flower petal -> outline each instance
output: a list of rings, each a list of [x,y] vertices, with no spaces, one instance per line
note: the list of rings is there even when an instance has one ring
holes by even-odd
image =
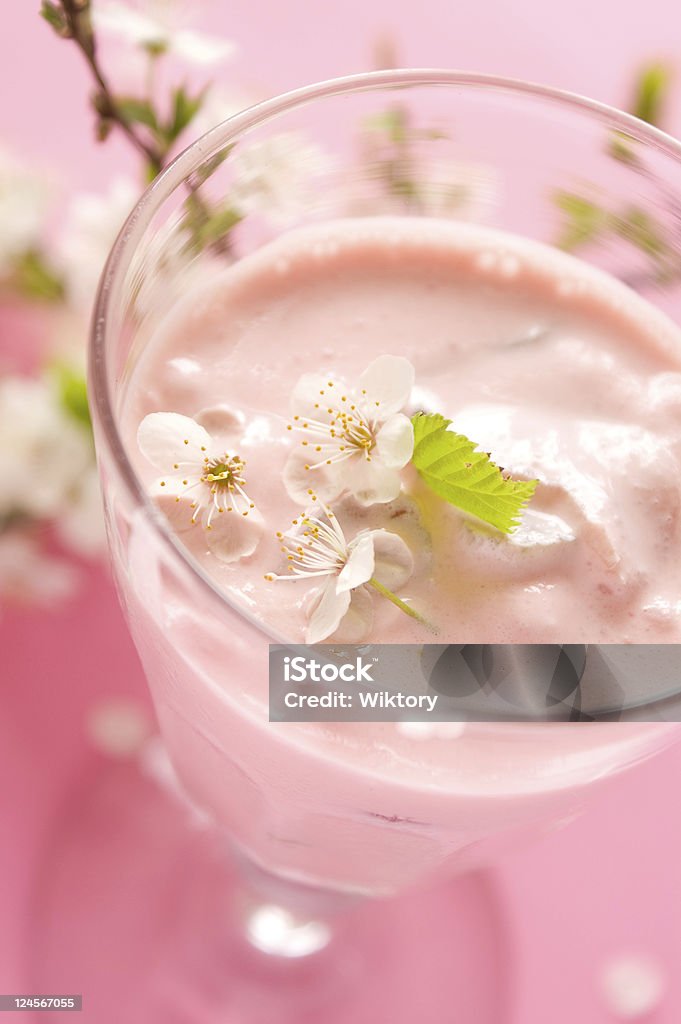
[[[174,463],[184,458],[195,460],[200,464],[203,460],[202,447],[210,450],[211,438],[205,429],[189,417],[171,412],[156,412],[146,416],[139,425],[137,439],[140,451],[154,466],[165,472],[170,472]]]
[[[414,447],[414,433],[413,426],[409,418],[403,414],[398,413],[388,419],[379,430],[376,439],[375,454],[386,467],[399,469],[405,466],[412,456]]]
[[[344,387],[333,375],[324,375],[311,373],[302,375],[297,382],[291,395],[290,404],[292,415],[314,419],[320,419],[326,424],[329,418],[327,409],[338,405],[341,393]]]
[[[371,407],[376,409],[376,414],[382,420],[400,411],[408,400],[414,383],[415,373],[414,368],[407,358],[388,355],[382,355],[372,362],[360,377],[359,389],[367,391],[367,399]],[[381,404],[377,407],[373,406],[376,401]]]
[[[372,598],[366,587],[361,587],[351,592],[351,598],[349,607],[333,635],[336,642],[351,644],[360,643],[367,638],[372,628],[374,615]]]
[[[255,510],[251,510],[247,516],[233,511],[213,515],[210,528],[205,530],[206,543],[210,551],[221,561],[229,563],[248,556],[254,552],[263,534],[264,522],[262,516]]]
[[[413,573],[414,565],[413,557],[407,544],[396,534],[382,529],[372,531],[371,535],[373,540],[375,561],[373,574],[378,581],[391,590],[397,590],[407,582]]]
[[[342,593],[362,585],[372,577],[374,570],[374,553],[373,540],[370,533],[366,532],[358,535],[348,546],[348,557],[345,565],[337,579],[337,592]]]
[[[126,4],[112,0],[107,3],[100,1],[93,5],[92,19],[96,28],[103,33],[109,32],[123,38],[136,45],[167,41],[167,28],[161,25],[158,20],[140,11],[136,11]]]
[[[351,599],[349,591],[337,593],[335,578],[330,578],[319,592],[318,599],[314,602],[305,637],[306,644],[314,644],[322,641],[334,633],[349,608]]]
[[[222,60],[228,59],[234,54],[235,46],[231,41],[188,30],[180,30],[173,33],[171,37],[171,47],[178,56],[197,65],[212,65]]]
[[[321,501],[329,503],[335,500],[344,488],[344,483],[336,467],[322,467],[313,470],[305,468],[310,459],[309,450],[298,446],[290,454],[284,468],[282,476],[284,485],[291,499],[298,504],[308,506],[311,500],[310,489],[315,493]]]
[[[169,520],[175,532],[182,533],[194,528],[198,529],[197,523],[193,523],[192,520],[196,510],[193,506],[196,499],[194,491],[188,491],[178,478],[169,477],[165,478],[165,486],[161,487],[156,483],[150,490],[150,495],[156,504]]]
[[[367,506],[376,503],[386,503],[397,497],[401,488],[401,480],[399,472],[395,469],[386,466],[376,457],[369,461],[363,458],[355,458],[339,465],[344,469],[342,480],[344,485],[360,504]]]

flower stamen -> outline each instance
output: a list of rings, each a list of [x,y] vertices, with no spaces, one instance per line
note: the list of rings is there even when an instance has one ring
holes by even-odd
[[[414,371],[407,359],[386,355],[378,358],[363,372],[356,388],[309,373],[300,378],[292,397],[292,421],[286,426],[301,435],[300,444],[307,449],[304,454],[298,449],[291,452],[285,473],[285,482],[291,496],[300,501],[307,486],[306,475],[316,471],[321,480],[316,488],[324,501],[330,502],[347,490],[363,505],[392,500],[401,489],[400,470],[407,464],[413,453],[413,428],[408,417],[402,412],[413,386]]]

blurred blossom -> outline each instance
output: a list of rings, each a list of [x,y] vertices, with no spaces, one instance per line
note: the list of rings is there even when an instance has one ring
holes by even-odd
[[[114,0],[94,0],[92,13],[95,30],[118,36],[130,44],[146,49],[151,53],[173,53],[182,60],[202,66],[210,66],[231,56],[235,48],[232,42],[203,33],[196,32],[186,27],[187,13],[201,5],[184,3],[179,0],[143,0],[137,3]]]
[[[620,1020],[634,1020],[649,1019],[659,1006],[664,996],[666,985],[665,973],[661,965],[650,956],[643,954],[622,954],[607,961],[602,970],[601,979],[601,988],[608,1009]]]
[[[136,701],[122,697],[114,697],[96,703],[89,711],[85,720],[85,730],[88,737],[97,750],[112,757],[126,758],[135,756],[140,750],[152,731],[152,723],[143,705]]]
[[[68,410],[53,381],[47,378],[4,377],[0,382],[0,525],[15,518],[53,521],[60,540],[74,551],[85,556],[94,556],[103,550],[105,542],[102,507],[91,435],[87,426]],[[0,537],[14,536],[15,530],[0,532]]]
[[[41,238],[49,195],[46,181],[5,149],[0,149],[0,275],[11,269],[13,261],[27,251],[37,247]]]
[[[77,585],[78,571],[67,562],[48,555],[33,532],[22,528],[13,528],[0,534],[0,604],[12,602],[50,603],[64,599],[73,593]]]
[[[93,445],[89,431],[69,415],[62,405],[56,390],[48,380],[19,377],[0,378],[0,524],[15,517],[58,519],[65,510],[79,503],[84,483],[94,471]]]
[[[89,467],[83,472],[77,486],[72,492],[56,523],[57,532],[64,544],[74,551],[85,557],[95,557],[104,550],[106,541],[103,504],[99,478],[94,458]]]
[[[187,134],[189,138],[193,139],[203,134],[220,123],[237,114],[258,102],[260,98],[248,93],[235,90],[228,90],[221,87],[212,85],[208,90],[199,111],[193,120]]]
[[[241,144],[236,147],[230,161],[234,176],[229,200],[241,214],[261,214],[280,226],[293,223],[310,208],[310,188],[315,179],[330,171],[333,165],[330,156],[299,133],[283,133],[249,144]]]
[[[74,196],[68,209],[59,248],[59,254],[65,275],[68,297],[76,307],[89,310],[93,302],[100,276],[112,245],[125,220],[139,198],[142,189],[130,179],[119,177],[113,181],[107,193],[102,195],[88,194],[78,194]]]

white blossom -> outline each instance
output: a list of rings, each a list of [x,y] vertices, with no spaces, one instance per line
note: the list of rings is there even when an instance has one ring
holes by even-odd
[[[88,432],[65,412],[49,380],[23,377],[6,377],[0,380],[0,520],[14,515],[52,519],[58,517],[71,501],[84,477],[90,473],[94,464],[93,446]]]
[[[204,529],[208,548],[222,561],[231,562],[254,553],[262,532],[262,518],[245,490],[245,462],[230,444],[229,451],[193,418],[171,412],[158,412],[146,415],[139,427],[137,437],[139,448],[148,461],[164,475],[151,487],[151,495],[179,533],[201,523]]]
[[[25,602],[40,604],[51,604],[68,598],[77,588],[78,571],[65,560],[54,557],[44,550],[38,539],[28,528],[12,528],[0,533],[0,603]]]
[[[233,206],[243,215],[260,214],[279,226],[287,226],[299,219],[309,210],[312,189],[318,179],[332,168],[331,158],[317,145],[296,132],[286,132],[257,141],[239,143],[230,157],[230,165],[233,175],[229,197]]]
[[[228,90],[215,83],[210,86],[200,107],[188,129],[188,137],[194,138],[199,136],[258,102],[260,98],[249,93],[233,90]]]
[[[61,240],[58,247],[65,274],[68,298],[75,306],[89,309],[92,304],[104,265],[119,231],[140,196],[140,188],[130,178],[118,177],[112,183],[107,193],[100,195],[87,193],[75,194],[66,215]]]
[[[103,550],[105,544],[102,506],[93,445],[89,430],[67,412],[51,379],[45,378],[7,377],[0,379],[0,521],[14,518],[51,521],[55,525],[58,536],[68,547],[82,555],[92,556]]]
[[[56,524],[57,534],[64,544],[82,556],[91,558],[103,552],[106,546],[104,511],[99,477],[95,460],[93,456],[90,466],[83,471],[77,484],[72,490],[58,517]]]
[[[13,261],[27,251],[39,245],[44,226],[44,218],[49,197],[46,181],[6,150],[0,147],[0,276],[11,270]]]
[[[361,375],[356,388],[352,388],[333,375],[306,374],[298,381],[291,399],[293,422],[288,428],[303,435],[302,443],[290,454],[284,473],[284,482],[292,498],[303,503],[314,493],[327,503],[347,491],[362,505],[392,501],[399,493],[401,486],[400,471],[412,457],[414,440],[412,422],[401,411],[408,401],[414,383],[414,368],[406,358],[384,355],[374,360]]]
[[[197,32],[187,27],[186,16],[193,6],[176,0],[145,0],[136,4],[119,0],[95,0],[92,13],[95,30],[119,37],[128,43],[154,52],[173,53],[182,60],[202,66],[210,66],[231,57],[235,48],[233,43],[210,34]]]
[[[115,758],[131,758],[138,754],[153,731],[153,726],[147,711],[141,702],[124,697],[111,697],[96,702],[88,711],[85,718],[85,731],[89,740],[98,751]]]
[[[601,988],[608,1010],[620,1020],[635,1020],[648,1019],[659,1006],[665,993],[666,979],[661,965],[650,956],[642,954],[623,954],[609,960],[603,967],[601,977]]]
[[[352,540],[347,541],[334,513],[326,506],[300,514],[288,532],[278,534],[288,567],[288,574],[267,573],[266,579],[271,581],[297,579],[324,579],[323,585],[312,594],[307,606],[308,622],[305,638],[306,643],[315,644],[335,633],[346,617],[353,617],[352,630],[358,640],[367,634],[371,626],[373,610],[366,586],[374,579],[391,590],[400,589],[413,573],[413,559],[407,546],[399,536],[382,529],[361,531]]]

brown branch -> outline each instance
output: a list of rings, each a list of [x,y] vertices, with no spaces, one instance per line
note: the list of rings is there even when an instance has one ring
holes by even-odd
[[[155,174],[162,170],[168,151],[149,143],[138,134],[121,111],[98,61],[96,43],[90,20],[90,0],[60,0],[66,23],[66,34],[76,45],[82,54],[89,68],[98,90],[94,100],[94,105],[100,119],[114,123],[128,138],[133,145],[147,160],[150,168]]]
[[[153,144],[140,135],[129,121],[111,89],[98,60],[96,39],[91,22],[91,0],[43,0],[43,14],[61,36],[74,42],[85,60],[98,90],[93,99],[93,105],[99,117],[100,138],[104,139],[108,133],[108,126],[114,123],[146,160],[149,169],[155,176],[164,168],[172,144],[170,140],[164,145],[159,143]],[[187,201],[198,220],[198,234],[209,225],[213,213],[201,194],[202,181],[191,177],[184,182],[189,194]],[[217,237],[207,240],[207,245],[219,254],[229,257],[231,253],[231,244],[228,237]]]

